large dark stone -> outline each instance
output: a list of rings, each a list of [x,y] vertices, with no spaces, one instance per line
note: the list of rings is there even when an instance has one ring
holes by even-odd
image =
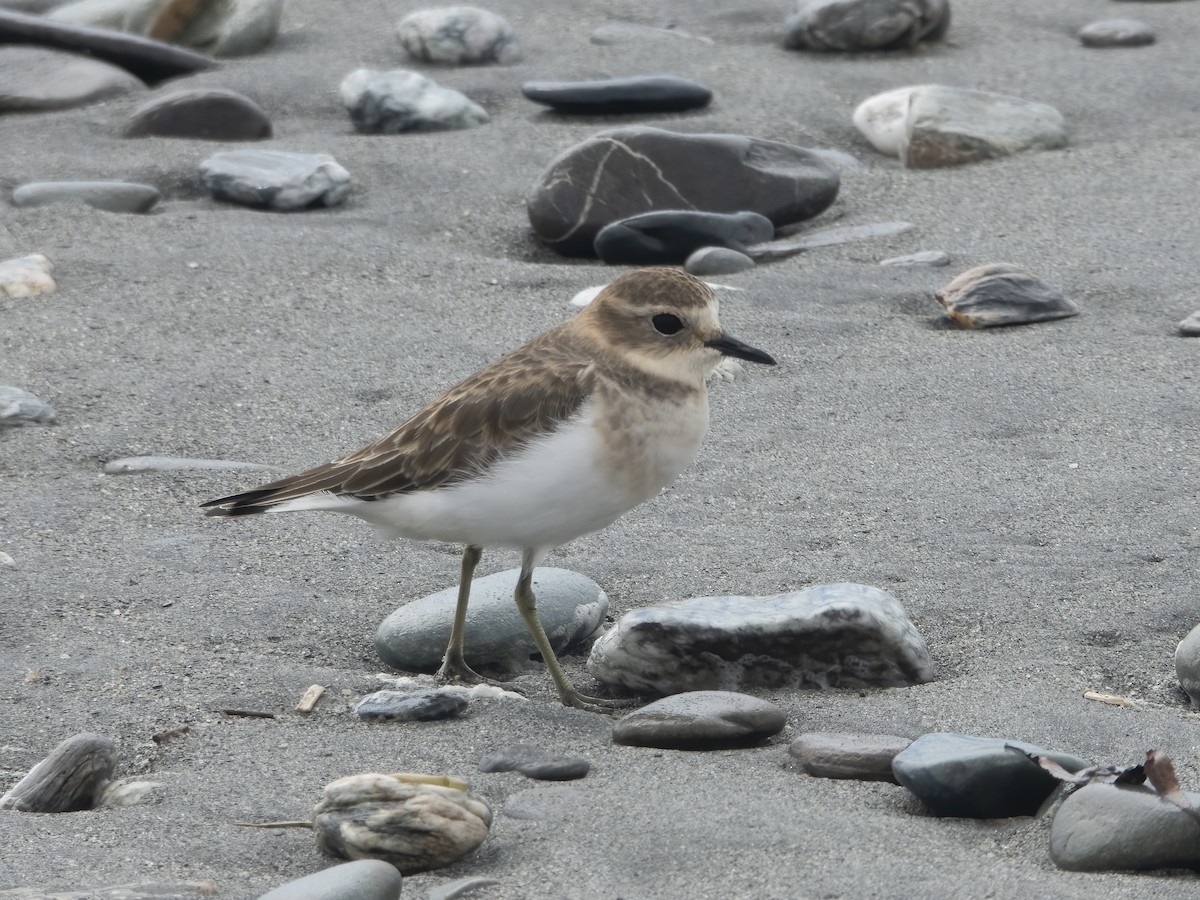
[[[642,213],[670,208],[729,213],[752,210],[766,216],[777,227],[810,218],[825,210],[837,196],[840,178],[836,168],[813,152],[790,144],[731,134],[680,134],[648,127],[628,127],[601,132],[569,149],[551,162],[526,202],[532,229],[542,241],[566,256],[592,256],[595,237],[604,225]]]
[[[121,67],[152,85],[164,80],[211,68],[217,64],[211,57],[154,40],[116,31],[52,21],[44,17],[0,10],[0,44],[27,44],[45,46],[89,55]]]
[[[234,91],[222,89],[190,89],[173,92],[153,99],[135,111],[126,126],[125,135],[129,137],[154,136],[218,140],[257,140],[272,137],[272,125],[265,111],[251,99]]]
[[[996,818],[1033,815],[1060,782],[1026,755],[1048,756],[1069,771],[1076,772],[1087,767],[1089,763],[1073,755],[1049,752],[1023,742],[950,733],[930,733],[916,740],[894,758],[892,769],[897,781],[912,792],[937,816]]]
[[[770,220],[758,213],[744,212],[729,214],[676,210],[642,214],[609,224],[599,231],[594,243],[595,254],[609,264],[646,265],[680,265],[697,249],[711,246],[728,248],[744,252],[747,246],[771,240],[774,235],[774,227]]]
[[[589,81],[567,82],[540,81],[524,83],[522,93],[532,101],[548,106],[561,113],[593,115],[662,112],[678,112],[704,107],[712,101],[712,91],[700,83],[676,76],[660,75]]]

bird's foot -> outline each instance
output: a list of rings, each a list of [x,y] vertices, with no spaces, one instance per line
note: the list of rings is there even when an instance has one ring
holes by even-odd
[[[561,698],[564,705],[578,709],[604,714],[612,715],[637,705],[639,701],[635,698],[598,698],[582,694],[573,690]]]
[[[435,679],[440,683],[445,684],[469,685],[486,684],[512,693],[525,694],[520,689],[501,681],[483,676],[472,669],[462,658],[454,659],[447,657],[434,675]]]

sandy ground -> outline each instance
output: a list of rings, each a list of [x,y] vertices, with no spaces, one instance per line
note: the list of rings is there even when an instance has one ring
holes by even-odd
[[[1200,3],[1131,4],[1089,0],[956,0],[949,42],[912,54],[806,56],[780,48],[787,3],[497,2],[523,39],[526,62],[506,68],[440,70],[433,76],[484,104],[493,122],[472,131],[400,138],[355,136],[335,96],[341,76],[357,66],[407,66],[391,33],[406,5],[293,0],[277,47],[188,81],[247,92],[274,116],[277,148],[332,152],[355,176],[357,191],[336,210],[273,215],[214,203],[200,191],[195,170],[214,144],[118,137],[135,97],[71,112],[0,118],[0,189],[38,179],[130,179],[158,184],[168,199],[153,216],[117,216],[84,208],[0,209],[0,258],[38,251],[52,258],[61,289],[51,297],[0,301],[0,380],[32,391],[59,409],[60,424],[0,434],[0,546],[18,566],[0,570],[0,791],[66,736],[94,730],[122,741],[123,769],[167,784],[156,800],[133,808],[54,816],[0,815],[0,888],[213,879],[222,897],[245,898],[328,865],[305,832],[244,831],[231,822],[304,818],[327,781],[358,771],[430,771],[468,777],[498,812],[490,837],[474,858],[406,882],[406,897],[456,877],[492,876],[485,898],[1195,897],[1194,875],[1063,874],[1049,860],[1044,822],[935,820],[896,786],[812,780],[790,766],[786,745],[804,730],[857,730],[914,736],[938,729],[1019,738],[1106,762],[1135,763],[1151,747],[1169,752],[1192,790],[1200,784],[1200,723],[1174,682],[1172,650],[1197,620],[1198,341],[1176,337],[1174,324],[1197,308]],[[375,686],[374,626],[399,604],[455,582],[457,548],[377,541],[362,523],[321,515],[226,523],[201,518],[195,504],[257,483],[255,472],[100,476],[104,461],[139,453],[247,460],[298,470],[379,436],[445,386],[571,312],[565,300],[619,270],[553,257],[530,238],[523,197],[552,156],[611,122],[552,118],[518,95],[523,80],[657,73],[696,77],[716,90],[715,104],[699,114],[640,120],[688,131],[729,131],[849,151],[865,162],[818,224],[911,220],[917,230],[895,238],[820,250],[723,280],[746,290],[723,301],[727,327],[779,356],[780,366],[713,389],[713,427],[699,461],[664,495],[547,560],[599,580],[618,614],[662,599],[719,593],[765,594],[841,579],[881,585],[903,601],[934,653],[937,681],[906,690],[763,693],[788,711],[788,730],[760,749],[708,754],[612,747],[605,718],[559,708],[541,670],[520,678],[533,703],[485,703],[453,723],[367,727],[350,714],[354,700]],[[945,171],[910,172],[873,153],[849,123],[854,105],[879,90],[929,81],[1006,92],[1054,104],[1072,126],[1070,148]],[[1063,322],[973,334],[945,328],[931,292],[971,264],[1022,263],[1078,301],[1084,314]],[[590,757],[594,773],[572,786],[540,787],[514,774],[474,774],[481,754],[518,740]],[[588,33],[611,17],[673,22],[718,42],[595,47]],[[1155,25],[1161,43],[1133,50],[1084,50],[1073,37],[1079,25],[1123,14]],[[952,255],[949,269],[880,269],[879,259],[930,248]],[[514,820],[501,812],[512,793],[544,794],[547,821]],[[1151,700],[1140,712],[1085,701],[1085,688]],[[330,690],[311,718],[290,711],[310,683]],[[276,720],[227,719],[226,706],[277,711]],[[491,553],[481,574],[516,565],[516,554]],[[150,735],[183,724],[189,734],[158,747]],[[582,655],[567,670],[587,689]]]

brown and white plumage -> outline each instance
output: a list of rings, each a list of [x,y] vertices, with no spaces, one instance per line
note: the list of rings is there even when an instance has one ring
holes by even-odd
[[[525,551],[517,599],[566,704],[590,706],[563,678],[535,615],[529,581],[535,564],[553,547],[605,526],[670,483],[695,456],[709,421],[705,378],[723,354],[771,365],[771,357],[723,333],[717,318],[717,298],[703,282],[676,270],[645,268],[616,279],[583,311],[454,386],[386,436],[339,459],[253,490],[204,503],[209,515],[230,516],[309,509],[348,512],[397,535],[466,544],[458,616],[441,674],[463,674],[461,625],[472,572],[482,546],[511,546]]]

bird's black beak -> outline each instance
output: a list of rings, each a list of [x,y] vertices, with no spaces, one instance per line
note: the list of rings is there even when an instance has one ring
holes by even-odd
[[[776,360],[766,352],[751,346],[730,334],[722,334],[717,338],[705,342],[705,346],[716,350],[723,355],[733,357],[752,362],[768,365],[776,365]]]

